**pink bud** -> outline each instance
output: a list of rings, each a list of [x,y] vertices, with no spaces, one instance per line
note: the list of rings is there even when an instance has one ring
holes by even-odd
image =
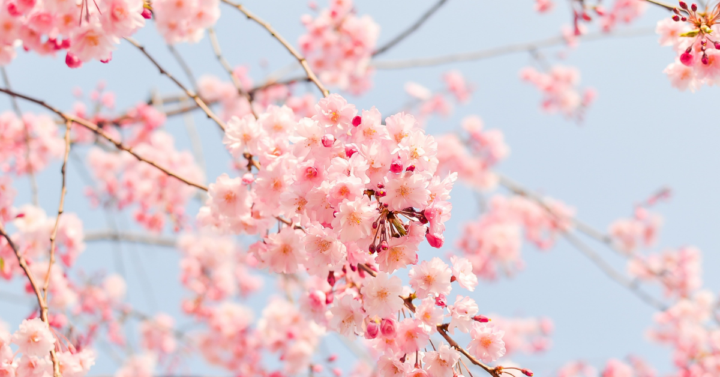
[[[390,171],[394,173],[401,173],[403,170],[403,166],[400,162],[399,160],[396,160],[391,163]]]
[[[406,170],[408,172],[414,172],[415,168],[415,166],[413,165],[411,165],[407,167]]]
[[[682,9],[686,9],[687,11],[688,7],[687,4],[683,1],[679,1],[679,4]]]
[[[242,176],[242,182],[244,185],[248,185],[253,183],[254,181],[254,177],[251,173],[247,173]]]
[[[328,148],[333,146],[335,140],[334,136],[330,134],[326,134],[322,139],[322,143],[324,147],[328,147]]]
[[[7,8],[8,12],[11,16],[16,17],[23,15],[17,7],[15,3],[8,3]]]
[[[345,146],[345,152],[347,157],[349,158],[353,155],[358,152],[358,150],[356,146],[351,144]]]
[[[477,315],[473,317],[473,321],[474,320],[481,323],[486,323],[490,321],[490,319],[484,316],[480,315]]]
[[[680,20],[680,16],[678,15],[674,15],[672,18],[674,21],[679,22]]]
[[[338,358],[339,357],[335,354],[331,354],[328,358],[328,362],[333,362],[337,360]]]
[[[61,46],[62,49],[68,49],[70,46],[70,38],[63,40]]]
[[[72,69],[78,68],[82,65],[82,61],[74,55],[72,53],[68,52],[66,56],[65,62],[68,67]]]
[[[142,13],[141,13],[144,19],[151,19],[152,17],[152,13],[149,9],[145,8],[143,8]]]
[[[435,305],[443,308],[447,306],[447,303],[445,295],[441,294],[435,298]]]
[[[389,249],[389,245],[388,245],[387,241],[383,241],[380,243],[380,247],[379,247],[381,251],[385,251]]]
[[[359,126],[361,124],[362,120],[360,116],[355,116],[352,120],[352,125],[355,127]]]
[[[332,292],[328,292],[326,296],[326,300],[325,301],[326,305],[329,305],[333,303],[334,299],[334,293]]]
[[[688,52],[684,52],[680,57],[680,59],[681,63],[687,66],[691,66],[692,65],[693,55]]]
[[[526,369],[522,369],[521,372],[525,375],[529,377],[531,377],[535,374],[530,370]]]
[[[328,284],[332,287],[335,285],[336,281],[336,279],[333,271],[330,271],[328,275],[327,280]]]
[[[378,189],[382,189],[384,188],[384,184],[382,183],[378,183],[377,186]]]
[[[365,338],[368,339],[372,339],[376,338],[380,331],[379,332],[379,327],[377,322],[373,320],[372,320],[367,323],[367,325],[365,333]]]
[[[697,11],[697,9],[698,9],[696,4],[693,3],[691,6],[692,11]]]
[[[384,190],[379,190],[375,192],[375,195],[378,197],[383,197],[387,195],[386,191]]]
[[[370,244],[372,245],[369,245],[369,250],[370,254],[374,254],[377,250],[375,245],[374,244]]]
[[[430,233],[426,233],[426,238],[431,247],[437,248],[441,248],[443,246],[444,242],[444,237],[441,235],[437,236]]]
[[[380,328],[383,336],[387,338],[390,338],[394,336],[396,331],[396,323],[394,319],[390,318],[384,318],[381,322]]]
[[[704,65],[708,65],[709,63],[709,59],[707,55],[705,54],[704,53],[701,59],[701,61]]]
[[[311,166],[306,168],[305,173],[306,178],[311,179],[316,178],[318,174],[318,170],[314,167]]]

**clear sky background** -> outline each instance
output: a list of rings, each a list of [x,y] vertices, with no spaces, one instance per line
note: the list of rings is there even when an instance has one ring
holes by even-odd
[[[471,101],[446,118],[432,118],[427,128],[431,134],[459,129],[461,119],[473,113],[482,117],[487,128],[501,129],[513,153],[497,170],[528,187],[576,207],[578,218],[604,231],[615,218],[631,216],[634,205],[664,185],[673,188],[672,200],[657,207],[665,220],[657,249],[693,245],[704,251],[704,285],[717,293],[720,279],[715,272],[720,264],[718,230],[720,224],[719,125],[715,118],[718,89],[705,87],[693,95],[672,88],[662,71],[675,57],[671,49],[659,46],[655,34],[632,37],[613,37],[584,43],[558,60],[562,47],[541,50],[550,62],[576,66],[582,71],[582,85],[596,88],[599,94],[582,125],[539,111],[540,93],[517,77],[521,68],[535,63],[528,53],[518,53],[484,60],[434,67],[376,72],[373,89],[360,98],[347,97],[360,108],[377,107],[386,117],[409,100],[402,86],[411,80],[433,89],[442,87],[441,75],[449,69],[458,69],[477,87]],[[630,354],[644,357],[663,373],[673,369],[669,350],[646,341],[645,332],[651,324],[654,310],[614,282],[570,245],[562,241],[550,251],[539,251],[528,245],[522,249],[527,268],[513,278],[480,285],[472,295],[480,304],[481,313],[497,313],[504,316],[548,316],[556,322],[552,349],[540,356],[513,358],[546,377],[569,360],[583,359],[601,368],[608,358],[623,358]],[[422,28],[378,60],[424,57],[479,50],[559,36],[560,26],[571,21],[566,1],[558,1],[554,13],[539,16],[533,9],[534,1],[490,1],[450,0]],[[64,57],[44,58],[22,52],[7,69],[15,89],[69,110],[74,102],[71,89],[80,86],[87,94],[102,78],[116,95],[119,111],[147,98],[153,88],[168,95],[179,91],[129,44],[123,41],[110,64],[91,63],[76,71],[64,65]],[[182,291],[178,278],[178,256],[168,249],[139,246],[92,243],[79,260],[81,268],[123,273],[129,282],[129,302],[145,313],[161,311],[177,314]],[[251,77],[260,83],[267,73],[292,63],[293,59],[267,32],[224,5],[217,29],[224,53],[232,65],[249,65]],[[381,27],[380,45],[414,22],[434,1],[427,0],[357,1],[358,14],[370,14]],[[309,11],[305,1],[249,0],[243,4],[269,22],[292,43],[304,32],[299,17]],[[90,207],[83,194],[84,185],[74,161],[70,162],[67,212],[79,213],[88,231],[108,229],[104,212]],[[198,113],[193,115],[201,135],[209,182],[228,169],[227,155],[219,146],[220,136],[215,125]],[[473,193],[459,185],[453,193],[453,217],[448,227],[446,249],[450,250],[464,222],[479,216]],[[207,72],[226,79],[206,37],[197,44],[177,46],[197,76]],[[22,290],[17,278],[15,283],[0,282],[0,317],[14,327],[28,313],[30,305],[5,294]],[[166,67],[187,82],[152,24],[134,36]],[[59,189],[59,164],[55,164],[39,176],[40,202],[48,213],[56,211]],[[165,124],[180,148],[191,148],[180,117]],[[649,28],[668,13],[650,6],[644,17],[625,29]],[[109,374],[117,367],[101,347],[100,360],[91,375]],[[15,180],[17,206],[30,201],[27,179]],[[625,270],[624,261],[601,245],[593,244],[598,252],[620,270]],[[332,336],[321,346],[339,353],[347,363],[353,358]],[[260,295],[248,302],[258,314],[267,297]],[[207,375],[209,370],[193,358],[189,370]],[[129,215],[122,215],[117,222],[122,229],[133,229]],[[0,98],[0,110],[10,110],[10,101]],[[423,248],[421,260],[439,252]],[[25,102],[22,110],[39,110]],[[660,290],[648,289],[660,298]],[[268,290],[274,284],[266,278]]]

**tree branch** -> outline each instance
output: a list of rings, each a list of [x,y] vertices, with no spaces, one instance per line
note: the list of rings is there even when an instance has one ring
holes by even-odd
[[[25,260],[10,237],[6,232],[1,223],[0,225],[0,236],[4,237],[16,256],[18,263],[28,279],[35,294],[40,311],[40,317],[50,331],[50,327],[48,317],[48,307],[39,286],[35,280]],[[60,373],[56,352],[53,348],[50,352],[50,356],[53,364],[53,377],[62,377]]]
[[[111,241],[115,241],[144,244],[158,246],[174,248],[177,243],[176,239],[169,237],[164,237],[148,233],[132,232],[116,232],[109,230],[102,230],[98,231],[85,232],[84,242]]]
[[[217,59],[226,71],[230,77],[233,84],[236,88],[239,95],[247,100],[249,104],[250,110],[255,119],[259,119],[253,107],[253,104],[251,95],[243,90],[242,86],[238,79],[233,72],[232,68],[229,63],[224,57],[221,50],[214,28],[210,27],[208,30],[209,37],[215,55]]]
[[[403,40],[418,29],[425,22],[441,7],[448,1],[446,0],[440,0],[427,11],[414,23],[410,27],[404,31],[387,43],[381,47],[376,50],[372,55],[373,57],[381,54],[387,51]]]
[[[247,18],[252,20],[262,26],[287,49],[299,63],[305,71],[309,80],[310,80],[316,85],[325,98],[329,95],[329,91],[324,86],[313,72],[309,66],[306,59],[295,50],[295,48],[290,44],[279,34],[274,29],[270,24],[259,18],[247,10],[243,5],[227,0],[221,0],[225,3],[237,9],[244,14]]]
[[[186,95],[194,100],[197,105],[203,110],[210,119],[214,120],[223,131],[225,131],[226,127],[225,123],[215,115],[212,111],[198,95],[188,89],[180,82],[160,65],[145,49],[145,48],[136,41],[130,38],[124,38],[130,43],[137,48],[159,69],[160,73],[166,76],[185,92]]]
[[[517,44],[465,53],[452,54],[434,57],[397,60],[391,60],[371,62],[371,66],[377,69],[382,69],[386,70],[410,68],[433,66],[458,62],[473,61],[520,52],[525,52],[542,48],[565,44],[567,40],[562,36],[558,36],[534,42]],[[602,32],[590,33],[578,38],[584,41],[593,41],[603,39],[607,37],[630,37],[650,35],[655,31],[651,28],[643,28],[639,29],[612,32],[608,33]]]
[[[128,152],[138,160],[146,163],[160,170],[166,174],[179,180],[191,186],[195,187],[204,191],[208,191],[207,187],[184,178],[169,170],[160,166],[151,160],[146,159],[134,152],[131,147],[127,147],[120,142],[115,140],[96,125],[84,119],[76,117],[61,111],[47,104],[43,101],[24,95],[18,93],[4,88],[0,88],[0,91],[9,95],[17,97],[39,105],[55,113],[61,117],[66,121],[70,121],[78,124],[94,132],[113,144],[119,149]]]

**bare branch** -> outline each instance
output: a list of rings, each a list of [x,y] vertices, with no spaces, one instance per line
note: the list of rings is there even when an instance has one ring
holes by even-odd
[[[644,0],[650,3],[664,8],[670,11],[677,8],[671,5],[660,1],[654,0]]]
[[[472,52],[455,54],[426,58],[421,58],[397,60],[391,60],[371,62],[371,64],[374,68],[387,70],[433,66],[458,62],[473,61],[520,52],[525,52],[565,44],[566,40],[563,36],[559,36],[534,42],[511,45]],[[655,31],[651,28],[643,28],[634,30],[618,31],[608,33],[602,32],[590,33],[578,38],[583,41],[592,41],[604,39],[608,37],[630,37],[650,35]]]
[[[95,124],[84,119],[76,117],[61,111],[47,104],[43,101],[17,93],[8,89],[0,88],[0,92],[26,100],[37,104],[55,113],[61,117],[66,121],[70,121],[78,124],[94,132],[113,144],[119,149],[127,152],[134,156],[137,160],[144,162],[160,170],[166,174],[179,180],[189,185],[200,189],[204,191],[208,191],[207,187],[201,184],[188,180],[169,170],[160,166],[153,161],[142,157],[135,152],[129,147],[114,139]]]
[[[67,188],[66,185],[66,169],[71,146],[70,139],[71,121],[67,120],[66,122],[66,128],[64,140],[65,142],[65,151],[63,159],[63,163],[61,169],[61,187],[60,200],[54,226],[50,236],[50,255],[47,272],[45,278],[43,288],[44,298],[46,302],[49,288],[51,270],[55,259],[55,251],[57,231],[60,223],[60,219],[64,211],[64,205]]]
[[[144,244],[158,246],[174,248],[177,243],[176,239],[169,237],[165,237],[147,233],[131,232],[117,232],[110,230],[103,230],[99,231],[91,231],[85,233],[84,242],[111,241],[115,241]]]
[[[329,91],[324,86],[313,72],[309,66],[306,59],[295,50],[295,48],[282,37],[270,24],[259,18],[247,10],[243,5],[227,0],[221,0],[225,3],[236,8],[248,18],[254,21],[262,26],[287,49],[298,61],[306,73],[308,78],[316,85],[325,98],[329,95]]]
[[[446,0],[440,0],[427,11],[414,23],[407,29],[394,38],[383,46],[377,49],[373,54],[373,56],[379,55],[387,51],[403,40],[418,29],[425,22],[441,7],[448,1]]]
[[[186,95],[194,100],[197,105],[203,110],[210,119],[214,120],[223,131],[225,131],[226,127],[225,123],[216,115],[212,111],[198,95],[187,88],[166,70],[147,52],[145,48],[136,41],[130,38],[124,38],[130,43],[140,50],[159,70],[161,74],[166,76],[185,92]]]
[[[232,68],[229,63],[224,57],[221,50],[214,28],[210,27],[212,28],[208,28],[209,39],[210,39],[213,50],[217,59],[226,71],[230,77],[240,96],[245,98],[249,104],[250,110],[255,119],[259,119],[253,107],[253,104],[251,95],[243,90],[242,86],[238,79],[233,72]]]

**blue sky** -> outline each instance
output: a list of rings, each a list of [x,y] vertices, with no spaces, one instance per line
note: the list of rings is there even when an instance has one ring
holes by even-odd
[[[535,63],[527,52],[477,61],[402,70],[376,72],[373,89],[360,98],[348,97],[360,108],[377,107],[385,117],[408,101],[402,86],[411,80],[432,89],[442,87],[441,75],[449,69],[458,69],[477,87],[470,103],[457,107],[451,117],[430,119],[429,133],[441,133],[458,129],[463,116],[478,114],[489,128],[502,130],[511,149],[511,155],[497,170],[530,188],[575,206],[579,218],[603,231],[615,218],[631,216],[634,205],[661,187],[672,187],[673,199],[657,208],[666,219],[657,249],[694,245],[704,252],[704,285],[716,293],[720,278],[711,268],[719,265],[717,229],[720,224],[718,122],[713,119],[718,89],[706,87],[694,94],[680,92],[671,87],[661,70],[675,58],[671,49],[659,46],[655,35],[627,37],[613,37],[585,43],[558,58],[564,47],[541,50],[550,62],[579,67],[583,86],[595,87],[600,95],[580,125],[539,111],[540,95],[533,87],[518,80],[519,69]],[[562,241],[550,251],[539,251],[528,245],[523,250],[527,268],[513,278],[482,284],[473,294],[482,311],[508,316],[548,316],[556,322],[552,350],[538,357],[518,357],[514,360],[546,376],[569,360],[584,359],[600,367],[609,358],[622,358],[630,354],[642,356],[663,372],[672,370],[669,350],[646,341],[644,333],[651,324],[653,310],[610,279],[571,246]],[[379,59],[386,60],[424,57],[479,50],[554,37],[571,18],[565,2],[558,2],[555,12],[541,16],[533,11],[533,1],[494,1],[450,0],[421,29]],[[151,90],[172,94],[179,91],[130,45],[123,41],[110,64],[91,63],[78,70],[68,70],[62,57],[44,58],[22,52],[7,69],[15,90],[41,98],[60,108],[69,109],[73,103],[72,89],[77,86],[88,92],[101,78],[116,95],[118,110],[146,100]],[[129,301],[143,311],[178,313],[178,300],[183,294],[178,282],[177,255],[150,247],[93,243],[80,258],[82,268],[124,273],[129,283]],[[223,50],[230,63],[249,65],[252,78],[260,82],[266,74],[294,62],[291,56],[260,27],[225,5],[217,29]],[[426,0],[357,1],[358,14],[370,14],[381,27],[380,44],[394,37],[435,2]],[[308,11],[305,1],[250,0],[243,3],[271,24],[293,43],[303,31],[299,18]],[[87,230],[107,229],[104,212],[90,207],[83,194],[84,184],[71,160],[67,211],[79,213]],[[220,137],[214,124],[197,114],[194,115],[203,144],[209,181],[228,169],[227,154],[219,147]],[[205,72],[225,78],[206,37],[197,44],[177,46],[198,77]],[[461,186],[453,192],[453,216],[446,235],[450,248],[463,223],[478,216],[474,194]],[[155,57],[178,77],[185,77],[151,24],[135,36]],[[57,163],[38,176],[41,205],[50,213],[56,209],[59,177]],[[27,307],[1,300],[2,318],[14,327],[27,312]],[[645,15],[626,30],[651,27],[668,13],[650,6]],[[191,148],[180,118],[169,121],[164,128],[174,135],[180,148]],[[593,244],[598,252],[621,271],[625,262],[603,246]],[[17,204],[29,202],[27,179],[16,180]],[[103,354],[92,376],[113,371],[114,363]],[[20,292],[20,286],[0,282],[0,292]],[[248,302],[258,312],[266,298],[260,296]],[[121,227],[131,227],[128,215],[117,217]],[[10,101],[0,98],[0,111],[10,110]],[[331,338],[322,346],[335,350],[339,343]],[[195,360],[190,368],[198,372],[207,371]],[[423,249],[421,259],[437,252]],[[23,102],[23,110],[39,110]],[[345,351],[340,351],[344,361],[352,357]],[[660,298],[660,290],[648,289]]]

